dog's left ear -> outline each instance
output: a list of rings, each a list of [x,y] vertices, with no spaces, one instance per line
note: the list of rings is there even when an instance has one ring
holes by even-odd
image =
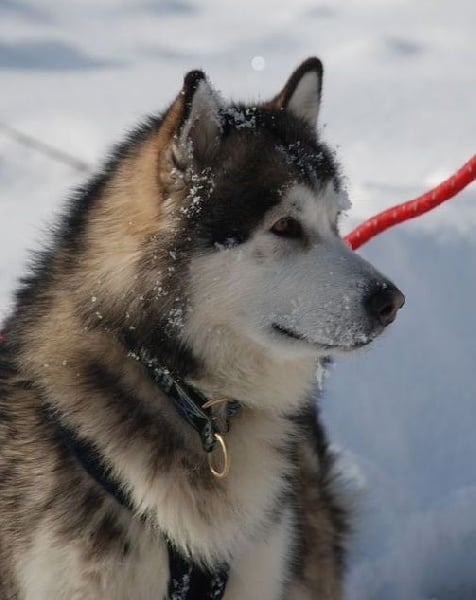
[[[176,130],[173,149],[177,163],[185,165],[190,159],[204,165],[217,149],[219,143],[222,130],[219,113],[221,105],[220,95],[213,89],[206,76],[202,71],[191,71],[185,76],[182,90],[179,95],[178,100],[181,104],[182,109]]]
[[[312,129],[316,129],[318,115],[320,106],[323,72],[323,67],[321,61],[316,57],[310,57],[301,64],[292,74],[282,90],[272,101],[270,105],[275,108],[288,110],[308,124]]]

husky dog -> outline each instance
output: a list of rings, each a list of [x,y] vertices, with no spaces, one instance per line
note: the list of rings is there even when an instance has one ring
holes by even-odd
[[[50,248],[39,256],[17,292],[16,309],[4,325],[0,359],[0,600],[139,600],[224,598],[228,600],[335,600],[340,599],[348,515],[334,484],[333,459],[315,407],[318,376],[331,356],[369,344],[394,318],[404,299],[400,291],[339,239],[338,214],[348,207],[340,173],[330,150],[320,141],[316,129],[321,94],[322,66],[316,57],[303,62],[272,101],[250,105],[225,103],[200,70],[187,73],[180,94],[161,116],[150,118],[118,146],[103,171],[78,191],[54,233]]]

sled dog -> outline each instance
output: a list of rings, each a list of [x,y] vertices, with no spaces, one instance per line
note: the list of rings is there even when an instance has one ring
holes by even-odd
[[[221,598],[228,600],[335,600],[340,599],[349,516],[335,485],[334,461],[315,407],[319,376],[331,356],[367,345],[393,321],[404,295],[378,271],[348,248],[338,234],[338,216],[348,206],[341,174],[333,154],[320,139],[316,126],[321,98],[322,64],[316,57],[303,61],[274,99],[258,104],[228,103],[214,90],[203,71],[188,72],[178,95],[163,114],[148,119],[118,146],[103,169],[76,193],[53,231],[50,247],[38,254],[17,291],[15,309],[3,325],[4,342],[0,345],[0,600],[169,600]]]

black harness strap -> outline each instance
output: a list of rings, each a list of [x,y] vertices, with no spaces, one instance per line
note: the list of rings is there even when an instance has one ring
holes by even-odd
[[[228,578],[229,565],[222,565],[217,571],[210,572],[193,565],[183,558],[181,554],[169,542],[168,547],[170,575],[168,594],[168,600],[180,600],[184,599],[189,600],[221,600],[223,597]]]
[[[165,536],[168,549],[170,580],[169,578],[167,600],[222,600],[228,578],[229,564],[221,564],[213,571],[208,571],[183,557],[170,540]],[[60,422],[57,415],[50,405],[44,405],[44,411],[47,419],[52,423],[65,446],[92,478],[123,507],[131,511],[133,507],[131,500],[116,480],[108,473],[99,453],[93,444],[79,437],[73,430]]]

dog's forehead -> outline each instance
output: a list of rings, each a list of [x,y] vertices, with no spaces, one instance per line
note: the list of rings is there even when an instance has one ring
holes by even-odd
[[[333,179],[320,186],[311,186],[297,182],[288,188],[283,196],[283,206],[291,212],[301,216],[307,223],[319,222],[326,214],[332,221],[339,212],[348,210],[351,206],[350,200],[346,190],[337,185]]]

